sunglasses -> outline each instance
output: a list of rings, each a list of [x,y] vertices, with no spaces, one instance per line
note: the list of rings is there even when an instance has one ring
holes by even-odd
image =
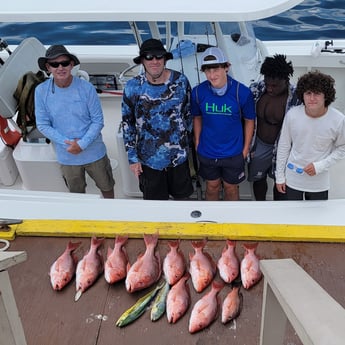
[[[149,54],[147,54],[143,56],[145,60],[150,61],[154,59],[154,58],[158,60],[160,60],[164,58],[165,54],[157,55]]]
[[[303,168],[297,167],[293,164],[292,163],[288,163],[287,166],[288,169],[293,170],[298,174],[303,174],[304,172]]]
[[[62,67],[66,67],[70,65],[71,64],[71,60],[62,60],[64,61],[56,62],[47,62],[49,66],[54,67],[52,68],[57,68],[61,65]]]

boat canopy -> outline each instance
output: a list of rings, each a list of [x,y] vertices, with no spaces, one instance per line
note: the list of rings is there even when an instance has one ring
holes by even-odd
[[[202,21],[246,21],[257,20],[279,14],[301,3],[304,0],[267,0],[263,1],[253,0],[238,1],[220,0],[205,2],[201,2],[198,0],[176,0],[168,2],[146,1],[129,0],[125,1],[111,1],[107,0],[87,1],[82,2],[61,0],[57,2],[51,2],[44,0],[26,1],[28,0],[19,0],[15,1],[6,1],[2,6],[0,13],[0,22],[51,22],[84,21]]]

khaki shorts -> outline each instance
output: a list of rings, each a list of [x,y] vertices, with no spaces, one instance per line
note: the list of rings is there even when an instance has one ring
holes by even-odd
[[[111,164],[109,159],[106,154],[104,157],[94,162],[88,164],[80,165],[61,165],[61,169],[63,177],[68,188],[70,192],[77,193],[85,193],[86,183],[85,172],[94,180],[96,185],[100,190],[104,192],[111,191],[115,185],[115,181],[113,177]]]

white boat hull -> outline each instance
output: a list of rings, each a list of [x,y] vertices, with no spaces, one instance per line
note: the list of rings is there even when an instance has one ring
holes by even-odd
[[[75,196],[64,194],[66,188],[61,180],[59,168],[50,145],[39,143],[21,143],[15,150],[13,156],[19,171],[13,171],[13,183],[3,184],[0,177],[0,188],[15,192],[9,197],[4,191],[1,195],[2,216],[6,218],[131,221],[193,222],[206,221],[229,224],[316,224],[342,226],[345,222],[340,218],[345,201],[345,183],[343,177],[345,161],[339,162],[331,171],[331,187],[328,202],[281,203],[271,202],[261,203],[252,201],[251,185],[246,181],[240,185],[241,202],[203,202],[199,201],[177,202],[160,202],[136,200],[141,197],[137,181],[129,169],[121,135],[118,131],[121,120],[121,93],[126,81],[138,73],[140,68],[133,68],[133,59],[138,53],[138,46],[67,46],[68,50],[76,54],[81,62],[81,68],[91,76],[109,76],[116,79],[118,89],[110,91],[104,90],[100,95],[104,116],[105,125],[102,132],[110,158],[115,162],[114,174],[116,182],[116,200],[102,200],[92,181],[88,180],[87,195]],[[129,2],[123,4],[104,2],[97,4],[98,11],[89,3],[74,13],[69,7],[69,14],[62,9],[39,6],[40,1],[29,5],[25,3],[19,8],[14,4],[0,14],[0,20],[5,21],[24,19],[30,14],[32,21],[72,20],[85,21],[106,20],[109,14],[115,20],[148,20],[153,36],[159,33],[158,26],[151,22],[159,14],[159,20],[170,19],[178,20],[182,12],[185,20],[197,21],[202,20],[216,21],[238,19],[241,35],[246,38],[243,46],[230,36],[222,35],[220,26],[214,25],[214,37],[184,36],[172,41],[171,48],[184,39],[203,44],[209,42],[219,45],[227,54],[232,64],[229,74],[248,85],[259,76],[260,65],[266,55],[285,54],[294,67],[293,83],[297,82],[299,76],[311,70],[316,69],[333,76],[336,81],[337,97],[334,106],[345,113],[345,100],[342,96],[345,91],[345,61],[344,54],[345,40],[334,41],[332,47],[339,47],[338,51],[326,49],[326,42],[306,41],[283,41],[261,42],[254,39],[248,34],[242,20],[256,19],[275,14],[296,5],[301,0],[271,0],[262,4],[255,1],[248,1],[228,8],[223,1],[218,1],[219,7],[212,4],[203,12],[196,12],[192,2],[183,4],[183,11],[158,8],[150,14],[140,10],[141,3],[134,6]],[[23,71],[17,71],[16,78],[11,78],[11,83],[5,83],[9,78],[4,71],[5,66],[0,69],[1,86],[0,95],[0,112],[7,118],[14,116],[13,93],[16,79]],[[193,87],[204,78],[198,67],[199,51],[194,54],[169,61],[169,67],[185,72]],[[41,47],[34,53],[24,54],[23,64],[28,61],[27,68],[35,69],[37,57],[42,55],[45,47]],[[5,52],[0,52],[2,60],[13,60],[16,53],[15,47],[9,47],[15,52],[9,59]],[[192,210],[198,210],[203,215],[198,219],[191,218]],[[0,162],[1,170],[9,169],[7,158]],[[42,145],[50,154],[38,155]],[[268,199],[272,199],[272,181],[270,181]],[[183,31],[178,23],[181,36]],[[33,9],[37,5],[40,11]],[[138,44],[142,38],[137,37]]]

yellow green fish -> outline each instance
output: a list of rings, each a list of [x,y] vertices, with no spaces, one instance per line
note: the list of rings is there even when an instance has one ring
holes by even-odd
[[[147,306],[153,299],[156,295],[159,290],[163,287],[164,283],[157,285],[155,289],[152,290],[148,293],[139,299],[138,300],[135,304],[124,312],[116,322],[116,326],[121,327],[125,326],[132,322],[141,316],[145,311]]]
[[[166,309],[166,305],[167,295],[170,289],[170,286],[166,280],[164,284],[156,296],[151,309],[151,321],[155,321],[157,320],[165,313]]]

